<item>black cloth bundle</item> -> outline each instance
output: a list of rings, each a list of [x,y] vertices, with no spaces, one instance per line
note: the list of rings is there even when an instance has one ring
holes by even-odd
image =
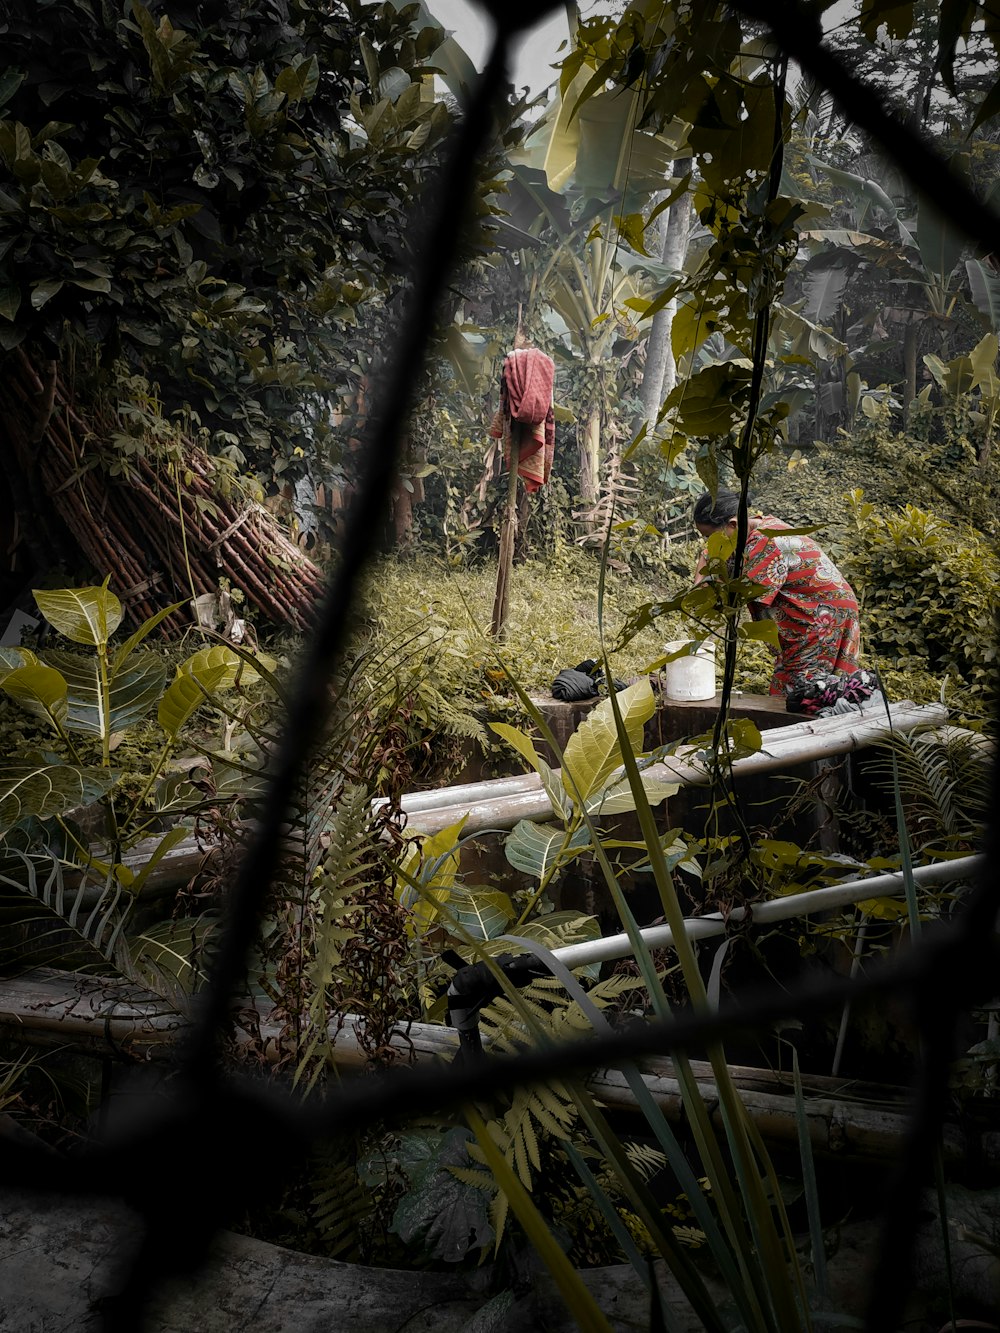
[[[604,672],[593,659],[586,659],[574,668],[561,670],[551,686],[551,693],[556,699],[567,702],[573,702],[596,697],[600,694],[608,694]],[[626,683],[614,678],[611,685],[616,693],[625,688]]]

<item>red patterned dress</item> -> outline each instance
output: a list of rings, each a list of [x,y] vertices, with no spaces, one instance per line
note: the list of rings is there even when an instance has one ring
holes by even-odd
[[[787,693],[796,676],[813,672],[851,673],[858,669],[859,639],[858,603],[852,588],[829,557],[806,535],[783,536],[779,530],[787,530],[789,525],[771,516],[751,517],[743,565],[743,576],[764,588],[748,605],[753,620],[771,619],[777,626],[779,647],[769,693]]]

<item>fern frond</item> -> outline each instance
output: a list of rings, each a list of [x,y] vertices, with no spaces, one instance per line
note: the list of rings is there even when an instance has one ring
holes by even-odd
[[[105,885],[99,885],[73,868],[78,877],[76,885],[67,884],[66,864],[52,852],[21,849],[8,840],[0,848],[0,921],[8,912],[13,919],[0,944],[0,967],[7,969],[15,963],[21,969],[58,963],[68,967],[112,967],[122,971],[122,935],[135,901],[112,876]]]
[[[665,1167],[667,1158],[662,1151],[650,1145],[632,1141],[624,1145],[626,1153],[632,1166],[643,1180],[647,1180]]]
[[[493,1193],[496,1189],[496,1183],[492,1175],[486,1170],[480,1171],[473,1168],[465,1168],[449,1165],[447,1169],[461,1182],[483,1191]]]
[[[323,1241],[327,1256],[343,1261],[358,1261],[362,1256],[362,1236],[370,1227],[375,1207],[374,1197],[359,1178],[352,1144],[318,1151],[314,1157],[314,1174],[311,1182],[312,1194],[309,1209],[312,1222]]]
[[[872,769],[877,781],[887,791],[892,791],[894,780],[893,759],[904,807],[913,823],[911,835],[922,850],[948,851],[979,837],[989,805],[990,768],[988,746],[979,735],[948,732],[940,733],[896,734],[880,744]]]
[[[499,1253],[500,1247],[509,1213],[509,1202],[506,1195],[502,1190],[498,1190],[490,1207],[490,1221],[495,1233],[495,1243],[494,1254]]]

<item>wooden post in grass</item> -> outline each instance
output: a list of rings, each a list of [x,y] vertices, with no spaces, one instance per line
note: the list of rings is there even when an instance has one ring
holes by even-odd
[[[517,487],[521,424],[511,422],[508,488],[507,497],[501,523],[498,570],[491,629],[492,636],[500,641],[503,637],[509,606],[510,583],[512,576],[514,550],[518,526],[517,511]],[[527,345],[522,323],[522,305],[518,304],[517,325],[513,343],[514,351],[522,349]]]
[[[501,520],[501,525],[498,570],[491,628],[491,633],[497,640],[502,640],[509,607],[510,583],[512,576],[514,549],[518,525],[517,510],[517,492],[520,425],[513,423],[511,431],[507,498]]]

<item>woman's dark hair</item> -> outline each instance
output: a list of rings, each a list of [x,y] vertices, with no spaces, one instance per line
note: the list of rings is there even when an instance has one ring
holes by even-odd
[[[739,506],[739,496],[734,492],[727,490],[718,490],[714,500],[710,492],[704,492],[694,504],[693,520],[695,524],[713,528],[721,528],[737,517]]]

